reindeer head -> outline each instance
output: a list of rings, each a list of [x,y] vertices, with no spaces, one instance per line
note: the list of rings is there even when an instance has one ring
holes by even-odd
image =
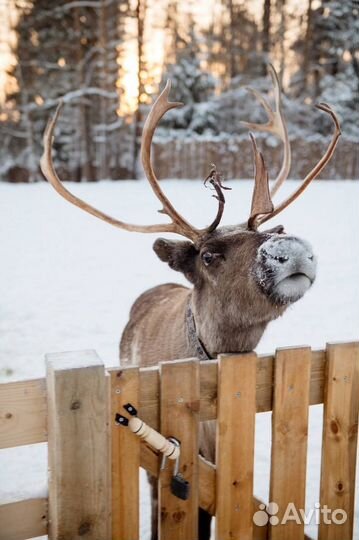
[[[189,223],[179,214],[163,192],[156,177],[151,162],[151,143],[156,126],[167,111],[183,104],[168,101],[170,86],[169,82],[152,107],[144,126],[141,153],[142,164],[152,189],[163,206],[160,212],[170,217],[171,223],[146,226],[128,224],[107,215],[71,194],[63,185],[57,175],[52,162],[51,147],[54,129],[61,105],[47,127],[44,137],[44,152],[41,162],[42,172],[59,194],[74,205],[115,226],[129,231],[148,233],[163,232],[181,234],[187,241],[176,241],[159,238],[154,245],[155,253],[172,268],[183,273],[194,286],[194,307],[197,312],[204,303],[207,309],[220,309],[225,319],[229,318],[236,324],[248,325],[267,321],[275,318],[284,311],[285,307],[301,298],[314,281],[316,273],[316,260],[310,245],[305,241],[285,233],[282,226],[260,232],[258,227],[278,214],[293,202],[318,175],[333,155],[340,133],[339,123],[335,114],[327,104],[321,104],[317,107],[331,116],[335,126],[335,132],[325,154],[292,195],[274,207],[271,198],[278,190],[288,176],[291,162],[289,139],[283,113],[279,83],[274,68],[269,66],[274,83],[275,105],[274,111],[265,99],[255,91],[251,90],[264,108],[268,116],[268,122],[263,125],[245,123],[252,130],[260,129],[276,134],[284,143],[283,164],[270,192],[268,175],[262,154],[258,149],[254,138],[251,134],[255,166],[255,182],[250,215],[247,222],[229,227],[219,227],[225,203],[221,178],[214,167],[206,180],[215,189],[218,206],[215,218],[207,228],[197,229]]]

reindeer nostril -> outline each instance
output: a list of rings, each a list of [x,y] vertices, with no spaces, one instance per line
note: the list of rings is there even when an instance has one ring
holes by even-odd
[[[309,257],[308,255],[308,259],[311,261],[313,261],[314,257],[314,255],[310,255]]]
[[[282,263],[282,264],[288,261],[289,259],[289,257],[287,256],[276,256],[275,259],[276,260],[280,263]]]

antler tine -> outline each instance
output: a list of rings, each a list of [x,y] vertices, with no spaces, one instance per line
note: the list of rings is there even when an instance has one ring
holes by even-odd
[[[217,194],[218,208],[216,216],[213,222],[206,228],[200,230],[195,228],[190,224],[179,214],[161,189],[151,163],[151,145],[153,136],[156,128],[163,115],[169,110],[184,105],[179,102],[169,102],[168,99],[171,87],[171,83],[169,79],[164,89],[154,104],[146,120],[143,130],[143,135],[141,147],[141,158],[144,170],[152,188],[155,194],[164,207],[158,212],[166,214],[173,220],[175,231],[174,231],[195,241],[209,233],[214,231],[219,224],[223,213],[225,201],[222,189],[229,189],[224,187],[218,179],[211,182]]]
[[[225,188],[219,183],[214,185],[219,203],[217,214],[215,219],[210,226],[204,229],[197,229],[188,223],[175,209],[163,192],[153,170],[151,162],[151,143],[155,129],[165,112],[183,104],[167,101],[171,85],[169,80],[165,88],[154,104],[145,123],[141,148],[141,158],[148,179],[155,194],[163,206],[160,212],[168,215],[171,219],[170,223],[150,225],[139,225],[129,224],[114,218],[97,209],[74,195],[64,187],[54,167],[52,159],[52,148],[54,129],[63,104],[60,102],[53,117],[49,121],[45,131],[43,140],[44,150],[40,163],[41,169],[45,177],[54,188],[65,200],[98,218],[119,228],[133,232],[152,233],[165,232],[178,234],[190,239],[195,243],[203,236],[214,230],[218,225],[223,214],[224,198],[221,190]]]
[[[297,190],[291,195],[276,207],[270,215],[262,215],[258,220],[258,224],[261,224],[265,222],[269,219],[277,215],[290,205],[293,201],[297,199],[308,186],[320,173],[325,167],[332,157],[338,142],[341,133],[339,121],[333,109],[327,103],[320,103],[315,107],[329,114],[334,122],[335,130],[332,139],[324,155],[316,165],[305,178]]]
[[[188,223],[176,210],[164,193],[160,187],[159,182],[154,172],[151,161],[151,145],[153,136],[158,123],[166,112],[174,108],[184,105],[179,102],[169,102],[168,99],[171,87],[171,81],[168,80],[164,89],[155,102],[146,120],[143,130],[141,149],[141,158],[143,167],[148,180],[156,196],[164,206],[159,212],[168,215],[172,220],[177,232],[195,241],[201,233]]]
[[[66,200],[85,211],[98,218],[119,228],[134,232],[152,233],[161,232],[178,232],[173,223],[165,224],[150,225],[146,226],[129,224],[114,218],[95,208],[74,195],[65,188],[57,174],[52,161],[52,151],[53,135],[56,123],[63,104],[61,100],[52,119],[50,119],[46,128],[43,139],[44,149],[40,162],[41,169],[45,177],[57,192]]]
[[[273,213],[273,205],[269,191],[268,172],[266,168],[263,156],[258,149],[254,136],[250,132],[250,139],[251,137],[255,166],[255,185],[252,198],[251,211],[250,217],[248,221],[248,229],[255,230],[257,227],[257,221],[259,216]]]
[[[220,222],[223,214],[225,203],[225,198],[222,190],[230,190],[233,188],[223,186],[222,181],[222,176],[217,170],[216,165],[212,163],[211,166],[211,170],[209,174],[204,181],[204,186],[208,182],[212,185],[217,194],[212,196],[218,200],[218,206],[217,213],[213,221],[207,228],[202,230],[201,232],[203,236],[212,232],[216,229]]]
[[[260,124],[245,122],[240,122],[251,130],[264,131],[277,135],[283,142],[284,146],[282,166],[274,182],[270,192],[271,196],[275,195],[283,183],[287,178],[290,170],[291,162],[291,152],[287,128],[283,112],[283,107],[281,95],[280,83],[276,72],[272,64],[268,64],[268,68],[272,78],[274,90],[275,110],[273,110],[266,99],[256,90],[249,87],[247,88],[256,98],[259,101],[266,112],[268,117],[268,122],[264,124]]]

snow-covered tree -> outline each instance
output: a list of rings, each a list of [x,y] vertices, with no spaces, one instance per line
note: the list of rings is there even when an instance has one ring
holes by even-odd
[[[116,86],[119,68],[117,58],[122,36],[118,34],[123,27],[120,20],[121,9],[128,1],[71,2],[67,1],[60,4],[54,0],[21,1],[20,17],[16,27],[17,39],[16,51],[17,63],[12,72],[18,83],[18,90],[7,98],[14,102],[20,113],[19,128],[29,134],[24,152],[30,157],[35,167],[29,167],[33,177],[38,177],[38,164],[42,149],[42,134],[47,121],[59,98],[64,97],[65,105],[59,124],[61,128],[56,145],[57,156],[64,168],[64,177],[89,180],[117,175],[121,165],[118,160],[120,154],[120,133],[121,125],[116,112],[119,105],[119,93]]]
[[[348,78],[359,77],[355,72],[359,61],[359,47],[358,43],[359,21],[359,5],[357,0],[321,0],[319,5],[314,6],[313,0],[308,0],[308,7],[306,17],[306,32],[292,45],[298,55],[299,68],[293,77],[292,85],[295,92],[296,88],[298,94],[305,91],[314,97],[321,96],[321,82],[325,76],[335,77],[344,75]]]
[[[210,73],[204,70],[201,66],[199,38],[192,20],[190,22],[190,28],[187,35],[177,39],[177,46],[181,41],[181,45],[175,52],[174,62],[168,65],[165,70],[163,76],[163,80],[171,79],[173,84],[172,96],[175,100],[180,101],[186,104],[197,103],[208,100],[213,94],[215,87],[215,79]]]

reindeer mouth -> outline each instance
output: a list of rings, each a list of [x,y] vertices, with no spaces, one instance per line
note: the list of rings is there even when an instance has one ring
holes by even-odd
[[[315,279],[302,272],[296,272],[286,277],[285,277],[275,284],[271,291],[270,298],[277,304],[286,304],[295,302],[301,298],[308,290],[311,286],[314,280]]]

